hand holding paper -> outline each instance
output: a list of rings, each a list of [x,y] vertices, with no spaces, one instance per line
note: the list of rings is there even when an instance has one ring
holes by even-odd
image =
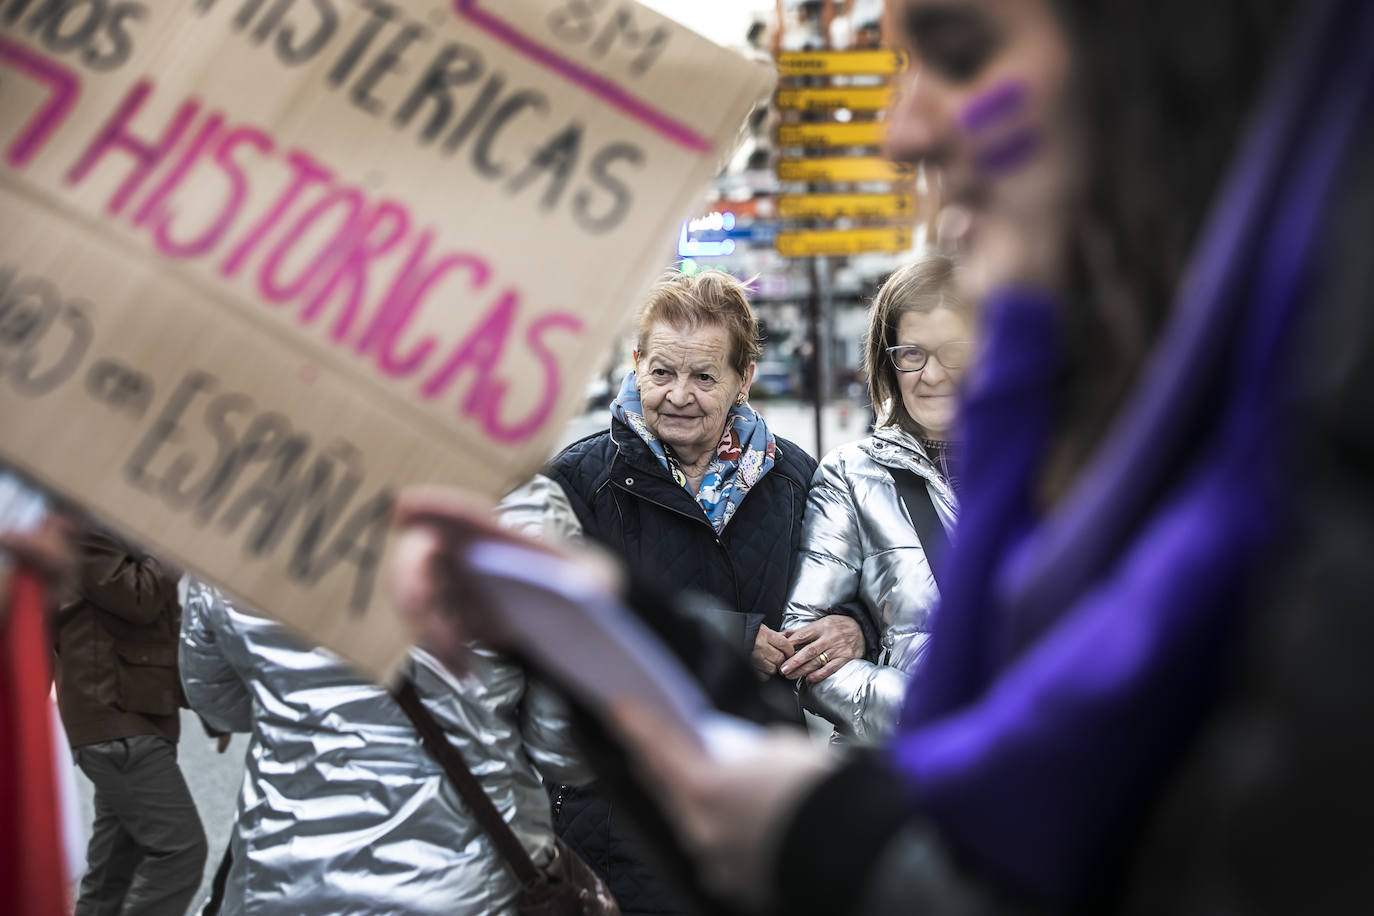
[[[760,881],[774,852],[774,826],[785,823],[785,812],[835,764],[830,753],[793,729],[767,730],[718,713],[677,659],[620,603],[621,577],[609,557],[598,552],[555,548],[500,529],[483,502],[442,487],[411,490],[402,499],[398,522],[404,527],[392,573],[402,612],[421,644],[446,663],[461,665],[467,639],[477,639],[518,651],[616,732],[652,798],[666,799],[667,812],[684,846],[703,865],[703,874],[716,892],[763,907],[766,881]]]
[[[398,539],[392,566],[393,590],[401,613],[416,643],[454,670],[464,671],[465,642],[475,639],[497,647],[510,647],[515,641],[488,597],[489,589],[479,581],[480,574],[461,559],[477,544],[507,544],[524,549],[537,569],[541,557],[562,562],[573,559],[609,592],[619,590],[620,570],[609,556],[588,548],[559,547],[520,536],[501,527],[492,515],[491,501],[469,491],[437,486],[421,486],[405,490],[398,503],[397,525],[404,531]]]
[[[751,909],[766,910],[779,833],[790,822],[789,811],[837,764],[839,759],[798,730],[783,727],[758,732],[744,753],[727,761],[702,749],[683,734],[668,727],[645,706],[634,701],[618,704],[612,710],[612,721],[648,790],[663,802],[685,848],[698,860],[703,878],[713,891],[729,899],[744,901]]]
[[[393,569],[397,600],[418,644],[455,670],[463,670],[467,641],[475,639],[493,646],[517,651],[604,721],[610,708],[631,698],[655,713],[663,727],[674,727],[721,760],[748,754],[759,728],[717,712],[694,679],[666,647],[621,603],[622,575],[614,560],[597,549],[550,546],[501,529],[483,504],[463,493],[443,488],[415,488],[402,497],[399,522],[404,528]]]

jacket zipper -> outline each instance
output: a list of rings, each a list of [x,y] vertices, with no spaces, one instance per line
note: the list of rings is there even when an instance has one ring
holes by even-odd
[[[735,596],[735,610],[740,613],[750,613],[741,607],[742,603],[740,593],[738,573],[729,551],[725,549],[720,535],[704,515],[695,515],[667,505],[647,496],[636,493],[623,485],[617,479],[612,478],[613,485],[622,490],[632,497],[643,501],[693,521],[700,522],[710,529],[717,545],[724,556],[731,575]],[[752,487],[739,502],[741,508],[753,491]],[[617,457],[620,457],[620,446],[617,442]],[[788,485],[792,486],[792,481],[788,480]]]
[[[636,493],[617,481],[614,485],[625,492],[633,498],[640,500],[692,521],[705,525],[711,533],[715,542],[724,557],[731,575],[732,583],[735,596],[735,608],[737,612],[745,612],[740,608],[741,600],[739,587],[738,574],[729,551],[725,549],[720,535],[705,516],[686,512],[658,501],[648,496]]]

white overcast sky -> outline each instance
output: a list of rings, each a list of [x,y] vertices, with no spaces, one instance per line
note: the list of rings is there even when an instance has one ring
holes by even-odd
[[[722,44],[733,45],[741,44],[755,13],[759,11],[772,11],[775,7],[775,0],[638,0],[643,4],[668,16]]]

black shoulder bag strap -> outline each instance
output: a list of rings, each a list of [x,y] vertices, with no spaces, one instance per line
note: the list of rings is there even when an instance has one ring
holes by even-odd
[[[942,587],[941,578],[949,546],[949,538],[938,517],[925,479],[914,472],[906,469],[888,467],[888,471],[894,479],[899,497],[905,506],[920,543],[927,556],[929,565],[938,587]]]
[[[410,678],[405,677],[393,695],[419,733],[430,754],[439,764],[473,812],[476,818],[521,885],[528,887],[544,879],[544,874],[536,865],[470,770],[460,753],[452,746],[438,723],[423,705]]]

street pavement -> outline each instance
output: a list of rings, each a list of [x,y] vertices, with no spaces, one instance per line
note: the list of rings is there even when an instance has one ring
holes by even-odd
[[[192,912],[197,912],[208,894],[211,880],[219,863],[233,825],[236,801],[243,773],[248,736],[237,734],[223,755],[216,753],[215,742],[205,736],[194,714],[183,709],[179,762],[199,811],[209,847],[203,883]],[[812,454],[816,454],[813,408],[791,401],[759,401],[753,403],[775,434],[791,440]],[[847,405],[831,405],[823,412],[822,445],[827,451],[866,434],[867,412],[861,408],[850,409]],[[606,428],[609,422],[609,412],[603,408],[582,415],[569,422],[557,444],[558,449],[579,438]],[[76,775],[82,809],[82,823],[88,834],[93,818],[92,787],[78,768]]]

